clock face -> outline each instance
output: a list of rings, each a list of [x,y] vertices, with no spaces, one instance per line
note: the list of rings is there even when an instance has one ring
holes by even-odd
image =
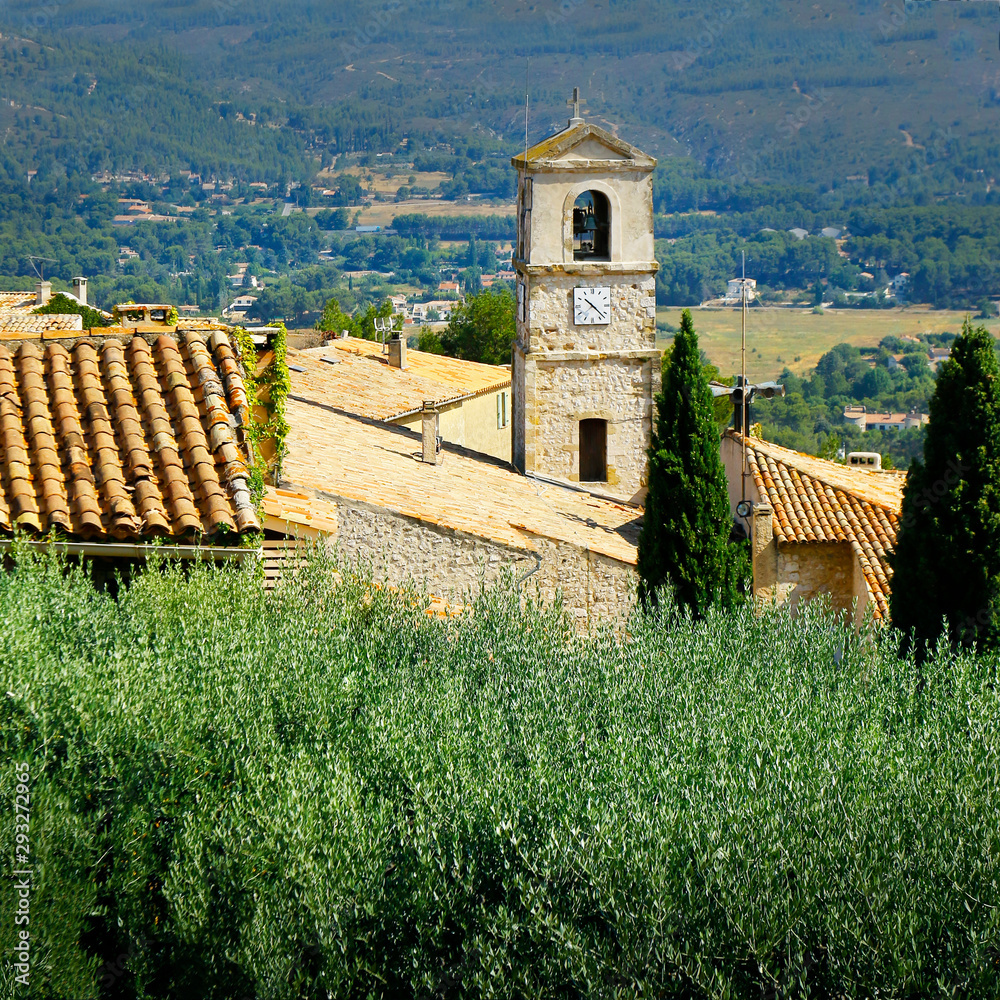
[[[609,287],[576,287],[574,291],[574,324],[579,325],[605,325],[611,322],[611,291]]]

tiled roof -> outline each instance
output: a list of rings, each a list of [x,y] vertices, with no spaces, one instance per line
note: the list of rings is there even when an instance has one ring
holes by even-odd
[[[323,522],[336,531],[336,507],[313,491],[381,507],[424,522],[484,538],[524,550],[537,551],[540,538],[565,542],[634,566],[641,512],[635,508],[572,489],[524,477],[499,463],[444,449],[436,466],[419,461],[420,441],[415,434],[396,427],[375,425],[293,397],[287,401],[286,413],[291,429],[286,442],[290,450],[283,464],[283,478],[290,486],[268,491],[264,508],[271,517],[305,527],[305,535],[324,530]]]
[[[65,331],[71,334],[77,334],[83,330],[82,317],[78,314],[46,314],[36,315],[20,311],[0,308],[0,339],[12,339],[54,331]]]
[[[0,309],[19,308],[23,309],[36,307],[36,293],[28,291],[16,291],[14,292],[0,292]]]
[[[78,337],[74,344],[22,342],[17,346],[0,346],[0,530],[10,532],[16,524],[40,533],[55,528],[74,537],[127,539],[154,536],[216,535],[222,531],[244,532],[260,529],[247,486],[246,454],[242,430],[249,418],[246,394],[237,361],[226,334],[219,331],[207,342],[198,335],[95,339]]]
[[[511,375],[506,368],[455,359],[418,351],[407,351],[408,368],[403,370],[389,366],[380,343],[348,337],[330,347],[288,352],[288,363],[306,369],[301,372],[291,371],[291,392],[294,396],[366,418],[387,421],[419,409],[425,400],[440,403],[510,387]],[[331,365],[324,358],[338,362]]]
[[[891,572],[888,559],[896,540],[905,475],[897,472],[872,471],[844,466],[790,450],[753,438],[748,438],[747,459],[759,496],[772,504],[774,535],[783,543],[847,541],[857,557],[875,606],[876,617],[887,619]]]

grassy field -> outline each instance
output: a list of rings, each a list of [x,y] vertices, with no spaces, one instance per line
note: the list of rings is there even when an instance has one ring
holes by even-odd
[[[456,201],[437,199],[418,199],[399,202],[382,202],[365,206],[361,211],[360,224],[388,226],[397,215],[418,214],[432,217],[511,215],[517,210],[515,204],[500,204],[481,200],[469,201]]]
[[[747,371],[751,378],[776,377],[787,365],[794,373],[801,374],[813,368],[821,355],[838,343],[845,342],[858,346],[876,345],[885,336],[915,336],[922,333],[960,332],[965,313],[916,306],[903,309],[881,310],[830,310],[821,315],[814,315],[811,309],[787,308],[752,308],[747,313]],[[740,363],[740,312],[738,308],[694,308],[692,312],[700,346],[725,375],[738,371]],[[678,327],[682,309],[671,307],[657,309],[657,320]],[[982,321],[995,336],[1000,335],[1000,320]],[[659,333],[657,346],[667,346],[672,335]]]

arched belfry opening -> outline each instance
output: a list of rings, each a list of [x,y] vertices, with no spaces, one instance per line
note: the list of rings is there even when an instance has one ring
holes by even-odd
[[[611,215],[609,199],[601,191],[589,190],[584,192],[576,199],[573,209],[573,257],[575,261],[587,260],[604,261],[610,260],[610,229]]]

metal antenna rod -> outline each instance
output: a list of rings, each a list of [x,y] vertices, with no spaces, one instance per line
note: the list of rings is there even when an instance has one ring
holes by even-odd
[[[526,60],[525,81],[525,158],[524,162],[525,172],[527,171],[528,137],[529,133],[529,72],[530,60]]]
[[[29,255],[27,258],[33,269],[40,280],[44,281],[44,263],[47,262],[58,263],[56,259],[42,257],[34,255]],[[36,261],[41,264],[41,268],[35,266]]]
[[[746,501],[747,452],[746,438],[748,430],[747,426],[748,412],[747,403],[746,348],[746,288],[745,265],[745,251],[742,251],[741,309],[742,316],[741,331],[741,370],[742,396],[740,405],[742,409],[741,429],[743,437],[742,448],[741,501]]]

